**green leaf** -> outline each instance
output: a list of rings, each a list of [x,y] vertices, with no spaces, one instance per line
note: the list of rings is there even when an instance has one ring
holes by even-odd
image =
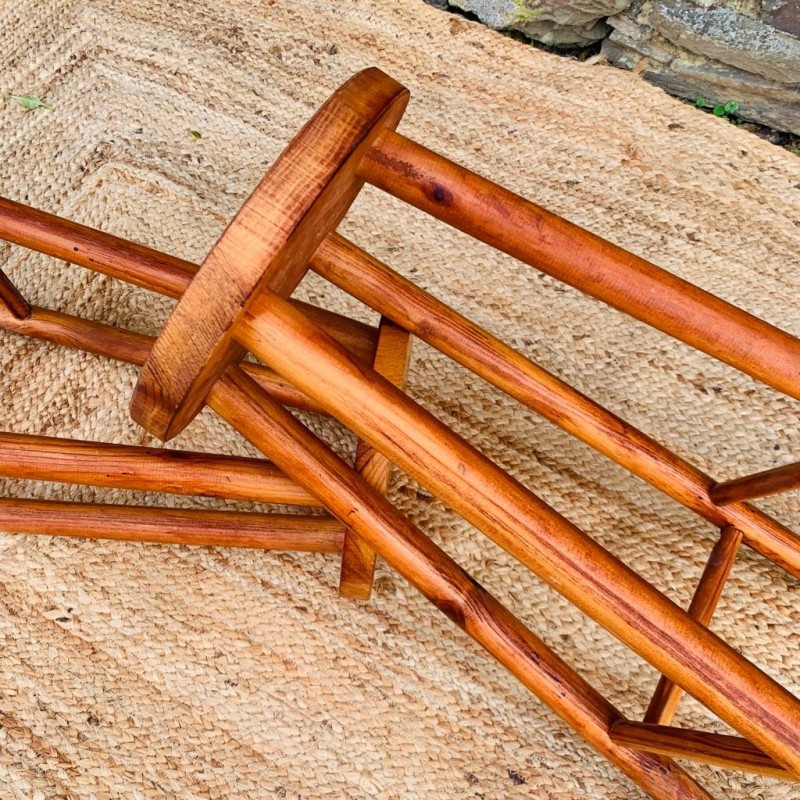
[[[40,108],[52,109],[52,106],[40,98],[35,96],[20,94],[22,95],[11,95],[11,99],[15,101],[27,111],[29,111]]]
[[[203,138],[201,133],[199,131],[195,130],[191,130],[190,132],[192,136],[198,139],[199,139]]]
[[[739,110],[740,104],[736,101],[729,101],[724,104],[724,109],[727,114],[735,114]]]
[[[695,102],[696,107],[701,108],[705,108],[707,104],[704,98],[698,98]]]
[[[723,105],[720,104],[713,107],[713,114],[718,117],[722,117],[726,115],[726,111]]]

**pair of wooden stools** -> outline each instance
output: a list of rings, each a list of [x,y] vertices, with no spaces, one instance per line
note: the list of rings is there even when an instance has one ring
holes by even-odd
[[[745,500],[800,485],[798,464],[721,484],[532,362],[334,232],[365,181],[796,398],[800,398],[800,340],[534,205],[394,132],[409,97],[404,87],[374,68],[355,75],[330,98],[280,156],[200,267],[7,200],[0,200],[0,237],[180,300],[157,340],[44,308],[33,308],[3,275],[0,325],[9,330],[143,366],[130,406],[134,419],[162,441],[175,437],[206,404],[266,455],[269,461],[0,433],[0,475],[321,507],[331,516],[276,515],[0,500],[0,530],[216,545],[342,552],[341,592],[368,598],[377,552],[634,782],[655,798],[709,798],[708,793],[671,758],[686,758],[800,780],[800,701],[707,628],[741,542],[800,577],[800,538]],[[403,393],[411,335],[417,336],[699,514],[721,531],[689,609],[685,611]],[[630,721],[392,506],[385,496],[393,462],[663,673],[643,722]],[[376,329],[289,298],[309,268],[382,314]],[[360,437],[353,464],[346,463],[287,410],[286,405],[322,411],[338,419]],[[684,690],[742,734],[738,737],[675,728],[669,724]],[[242,361],[249,352],[261,362]]]

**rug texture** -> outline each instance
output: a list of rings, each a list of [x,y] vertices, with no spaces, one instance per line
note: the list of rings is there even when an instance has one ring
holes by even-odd
[[[360,68],[375,64],[411,88],[412,98],[401,132],[795,334],[800,334],[800,160],[719,119],[704,115],[624,72],[549,55],[418,2],[188,0],[150,1],[5,0],[0,18],[0,193],[198,262],[293,134],[336,87]],[[374,599],[362,604],[337,597],[338,558],[2,535],[0,546],[0,798],[14,798],[524,798],[616,800],[641,796],[633,786],[387,567],[380,565]],[[797,403],[367,187],[340,228],[346,235],[568,381],[721,479],[800,458]],[[410,371],[410,394],[680,603],[686,604],[717,532],[687,511],[418,342]],[[398,474],[391,490],[392,501],[628,714],[639,718],[659,676],[410,479]],[[0,419],[3,429],[125,443],[151,442],[127,416],[135,369],[5,334],[0,352]],[[713,627],[771,674],[796,690],[800,681],[798,584],[749,550],[738,560]],[[156,334],[172,301],[21,249],[2,245],[2,265],[33,302]],[[5,480],[2,493],[29,497],[232,508],[253,506]],[[796,798],[797,786],[730,771],[691,767],[717,798]],[[247,444],[207,410],[175,441],[178,446],[253,455]],[[369,321],[376,316],[318,279],[305,280],[299,296]],[[792,494],[760,503],[786,523],[800,523],[798,497]],[[725,731],[692,701],[681,703],[679,724]],[[344,450],[353,440],[330,421],[309,417],[312,427]],[[8,97],[19,92],[44,97],[53,109],[25,112]]]

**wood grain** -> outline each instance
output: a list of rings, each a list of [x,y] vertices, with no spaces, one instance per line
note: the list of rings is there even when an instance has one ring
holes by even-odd
[[[731,526],[727,526],[720,531],[720,536],[710,553],[703,572],[695,590],[688,612],[691,617],[703,625],[708,626],[716,609],[743,539],[742,532]],[[662,676],[657,686],[644,717],[644,722],[665,725],[672,721],[683,692],[681,688],[668,678]]]
[[[329,509],[458,626],[481,645],[570,726],[656,800],[711,800],[710,795],[679,767],[666,758],[617,745],[609,738],[609,728],[621,716],[616,709],[447,555],[416,528],[365,480],[239,369],[231,366],[209,393],[209,405],[278,466],[322,500]]]
[[[746,544],[800,578],[800,539],[793,531],[754,507],[738,501],[718,508],[716,496],[710,497],[714,479],[538,365],[342,237],[335,234],[323,242],[310,263],[316,272],[535,411],[703,517],[717,528],[732,525],[741,530]]]
[[[682,610],[633,571],[380,376],[350,357],[346,350],[277,295],[264,290],[241,317],[235,333],[242,345],[324,406],[334,416],[383,453],[590,616],[784,766],[800,771],[800,701]]]
[[[341,550],[344,532],[342,524],[328,517],[248,513],[206,510],[75,503],[8,498],[0,498],[0,529],[7,533],[52,535],[202,546],[241,547],[274,550],[337,552]]]
[[[783,769],[758,748],[745,739],[729,735],[620,720],[611,727],[611,738],[618,743],[650,752],[756,773],[791,781],[800,781],[800,775]]]
[[[13,283],[4,272],[0,269],[0,303],[11,316],[18,319],[25,319],[30,313],[31,307]]]
[[[245,501],[319,507],[320,501],[264,459],[236,457],[204,453],[142,447],[0,432],[0,476],[22,479],[59,482],[174,494],[208,496]]]
[[[718,505],[725,506],[742,501],[768,496],[800,488],[800,461],[767,470],[718,483],[711,486],[709,493],[711,500]]]
[[[155,341],[152,337],[56,311],[33,307],[30,316],[23,320],[15,318],[0,307],[0,327],[12,332],[48,341],[56,344],[139,366],[144,364]],[[325,413],[320,406],[264,365],[244,361],[241,367],[278,401],[289,406],[319,413]]]
[[[165,441],[173,437],[191,421],[202,406],[207,392],[228,364],[239,362],[244,352],[231,335],[237,318],[261,288],[267,287],[283,296],[289,296],[307,271],[309,259],[324,237],[337,226],[364,183],[357,173],[358,164],[381,130],[396,126],[408,100],[408,90],[375,68],[361,71],[339,88],[310,120],[273,165],[214,246],[169,319],[142,370],[131,403],[131,414],[144,428]]]
[[[371,595],[376,558],[376,552],[349,527],[345,533],[339,587],[339,591],[342,596],[365,600]],[[405,388],[410,354],[410,335],[384,317],[379,326],[378,341],[372,366],[375,371],[399,389]],[[390,460],[360,439],[357,444],[354,464],[357,471],[384,497],[388,492],[393,466]]]
[[[794,398],[800,400],[800,340],[709,293],[542,208],[393,131],[385,131],[360,164],[361,175],[372,184],[480,240],[724,362]]]
[[[0,238],[160,294],[180,299],[199,269],[196,264],[28,206],[0,196]],[[352,351],[367,360],[373,357],[377,332],[374,327],[299,300],[289,300],[341,341]],[[22,320],[27,314],[17,298],[18,309],[14,316]]]

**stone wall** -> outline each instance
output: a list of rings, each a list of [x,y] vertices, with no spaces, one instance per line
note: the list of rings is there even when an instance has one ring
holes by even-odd
[[[800,135],[800,0],[656,0],[452,0],[428,0],[434,4],[471,13],[493,29],[520,32],[530,39],[557,47],[579,47],[602,41],[601,51],[612,64],[641,72],[645,78],[675,95],[691,99],[702,98],[713,105],[737,101],[739,117]]]

